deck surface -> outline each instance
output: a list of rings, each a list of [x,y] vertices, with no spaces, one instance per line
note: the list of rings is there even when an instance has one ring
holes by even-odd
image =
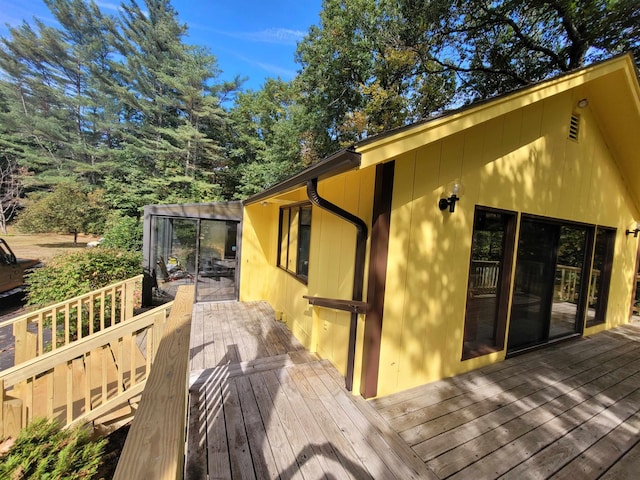
[[[355,398],[344,389],[344,380],[330,364],[305,351],[283,324],[275,321],[272,310],[264,303],[225,303],[201,303],[196,305],[192,325],[192,368],[190,393],[186,466],[185,479],[351,479],[435,479],[425,465],[388,426],[364,400]]]
[[[465,479],[522,478],[537,479],[639,478],[640,465],[640,325],[627,326],[517,357],[470,373],[430,384],[370,402],[401,437],[439,478]]]
[[[630,325],[521,356],[469,373],[368,402],[347,392],[340,374],[327,362],[304,350],[282,323],[274,321],[272,309],[265,303],[196,303],[191,332],[191,369],[186,471],[186,479],[276,478],[323,479],[357,478],[396,479],[589,478],[638,478],[640,459],[640,325]]]

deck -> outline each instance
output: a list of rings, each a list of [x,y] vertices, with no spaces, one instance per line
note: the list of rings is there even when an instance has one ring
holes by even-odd
[[[410,479],[433,478],[425,465],[361,398],[359,402],[343,388],[344,381],[331,365],[306,352],[285,327],[273,319],[273,311],[264,303],[200,303],[195,306],[191,330],[191,373],[186,468],[185,479],[323,479]]]
[[[195,305],[191,333],[191,370],[186,469],[186,479],[263,478],[299,479],[342,478],[408,479],[573,478],[636,478],[640,462],[640,325],[632,325],[511,359],[474,372],[368,402],[344,390],[344,381],[330,364],[305,351],[282,324],[274,320],[271,308],[265,303],[202,303]]]

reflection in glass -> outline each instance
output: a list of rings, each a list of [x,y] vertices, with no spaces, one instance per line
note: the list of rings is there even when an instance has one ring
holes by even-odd
[[[558,230],[558,225],[541,223],[527,219],[523,219],[521,224],[517,258],[515,283],[509,332],[508,349],[515,349],[544,342],[547,338],[548,320],[552,292],[548,285],[553,285],[555,246]]]
[[[201,220],[200,231],[200,246],[197,294],[197,301],[230,300],[235,299],[236,254],[237,222],[231,221],[207,220]]]
[[[311,216],[312,208],[310,204],[299,204],[294,206],[281,207],[280,212],[278,254],[278,266],[284,269],[306,283],[308,276],[308,271],[311,224]]]
[[[584,296],[582,281],[586,255],[588,228],[583,226],[561,224],[533,218],[523,218],[520,231],[512,308],[509,331],[508,347],[511,351],[537,345],[552,339],[568,336],[578,332],[581,324],[580,312]]]
[[[176,284],[181,283],[192,283],[195,273],[197,226],[197,220],[167,218],[157,217],[155,223],[155,242],[153,250],[154,257],[158,268],[156,272],[159,280]]]
[[[463,359],[470,358],[503,348],[504,332],[504,322],[500,317],[500,309],[502,298],[502,285],[505,281],[504,275],[505,251],[506,239],[509,223],[513,219],[513,215],[501,213],[485,211],[478,209],[475,215],[466,309],[463,351]]]
[[[298,234],[298,242],[297,265],[296,273],[304,278],[308,277],[310,236],[311,232],[311,206],[306,206],[301,208],[300,213],[300,220]]]
[[[154,217],[153,230],[152,255],[155,261],[155,273],[160,291],[169,298],[174,296],[180,284],[196,284],[197,301],[231,300],[235,298],[236,268],[236,244],[238,221],[206,220],[164,217]]]
[[[576,332],[578,325],[579,304],[581,295],[583,267],[585,262],[585,252],[587,232],[585,227],[561,226],[558,247],[558,256],[556,264],[554,284],[554,294],[552,306],[549,338],[555,338]]]
[[[613,260],[615,237],[615,230],[610,229],[598,228],[596,232],[593,261],[590,284],[588,302],[587,319],[586,326],[588,327],[606,322],[605,321],[607,301],[611,272],[611,265]]]

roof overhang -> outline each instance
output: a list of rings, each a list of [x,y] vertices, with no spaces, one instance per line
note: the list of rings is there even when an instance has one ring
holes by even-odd
[[[628,53],[559,76],[492,99],[482,101],[428,120],[377,135],[355,144],[355,150],[362,155],[361,169],[390,160],[398,155],[418,148],[464,130],[470,127],[493,119],[547,98],[574,89],[584,90],[589,101],[589,106],[593,111],[636,207],[640,213],[640,86],[632,54]]]
[[[148,205],[144,207],[144,215],[146,219],[149,216],[156,216],[188,218],[241,221],[242,217],[242,203],[238,201],[229,201],[227,202],[215,202],[191,204],[166,204]]]
[[[306,185],[307,181],[315,178],[320,179],[331,177],[359,167],[361,160],[361,155],[351,149],[344,149],[328,157],[288,179],[242,201],[246,206],[275,196],[281,195]]]

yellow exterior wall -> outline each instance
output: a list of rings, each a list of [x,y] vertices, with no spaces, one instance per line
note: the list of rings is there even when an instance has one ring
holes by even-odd
[[[587,93],[578,87],[474,125],[473,116],[466,120],[474,126],[416,148],[410,148],[400,140],[384,146],[385,156],[396,161],[378,395],[384,395],[466,371],[504,358],[504,351],[461,362],[467,282],[475,205],[479,205],[616,228],[617,234],[606,325],[585,330],[587,335],[628,321],[638,239],[625,235],[625,231],[639,216],[613,155],[590,108],[576,109],[576,102]],[[437,203],[441,197],[448,196],[447,186],[456,179],[461,179],[464,190],[453,214],[439,211]],[[579,142],[567,139],[571,113],[579,113],[581,117]],[[363,153],[363,165],[371,164]]]
[[[440,118],[387,134],[356,146],[361,156],[361,169],[320,181],[320,195],[371,224],[376,164],[395,160],[394,184],[378,392],[382,396],[505,359],[505,350],[461,362],[468,275],[474,211],[476,204],[518,212],[517,231],[522,213],[616,228],[617,232],[606,323],[585,330],[585,335],[628,322],[639,240],[624,234],[640,217],[640,172],[635,137],[640,121],[640,93],[632,59],[628,56],[547,82]],[[303,188],[246,206],[243,227],[240,300],[267,300],[307,348],[330,360],[344,374],[346,370],[349,313],[309,306],[303,295],[351,299],[356,233],[354,226],[314,206],[312,216],[308,286],[276,266],[279,206],[307,200]],[[451,183],[461,179],[464,190],[453,214],[438,210],[438,199],[448,196]],[[363,319],[360,315],[353,390],[358,393],[361,368]],[[580,114],[581,123],[578,141],[568,139],[570,114]],[[586,97],[591,102],[587,108],[577,109],[577,101]]]
[[[313,205],[312,215],[308,286],[277,266],[277,247],[279,208],[284,205],[307,200],[305,189],[301,188],[291,193],[246,206],[243,224],[240,294],[240,301],[267,300],[277,312],[282,312],[282,317],[291,331],[308,349],[331,361],[341,373],[346,374],[347,353],[350,313],[309,306],[303,295],[343,299],[351,299],[353,282],[356,236],[356,227],[328,212]],[[370,226],[372,214],[375,167],[367,169],[354,171],[319,182],[318,189],[320,196],[359,217]],[[359,388],[360,366],[357,361],[354,385],[354,392]],[[358,328],[361,334],[363,329],[363,319],[360,315]],[[362,349],[361,336],[357,351]]]

